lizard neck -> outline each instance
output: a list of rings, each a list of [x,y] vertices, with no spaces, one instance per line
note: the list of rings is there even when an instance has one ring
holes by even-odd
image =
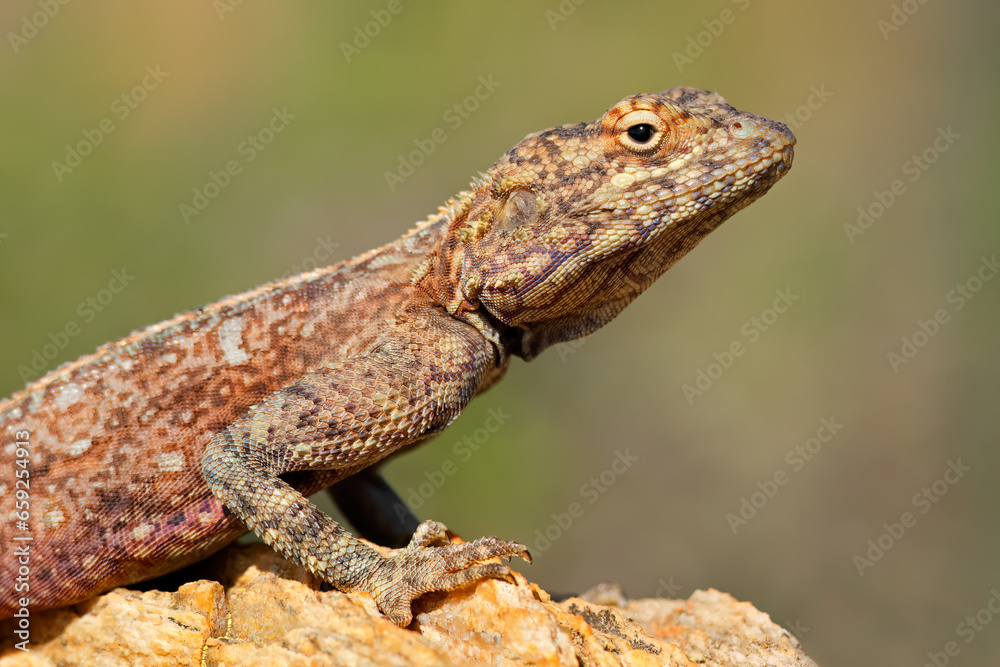
[[[472,326],[487,340],[492,343],[496,351],[498,366],[505,366],[511,355],[520,355],[522,331],[518,328],[507,325],[492,315],[477,298],[478,284],[469,274],[466,259],[466,247],[461,238],[469,223],[469,214],[477,200],[485,199],[484,193],[463,191],[448,201],[440,211],[445,227],[439,241],[427,261],[425,275],[417,282],[431,297],[433,301],[445,309],[451,316]]]
[[[468,278],[466,264],[466,245],[460,240],[458,231],[466,225],[475,197],[473,192],[463,191],[447,202],[440,212],[445,222],[445,230],[430,259],[425,285],[437,301],[454,317],[459,317],[464,313],[479,310],[481,305],[475,295],[475,286]]]

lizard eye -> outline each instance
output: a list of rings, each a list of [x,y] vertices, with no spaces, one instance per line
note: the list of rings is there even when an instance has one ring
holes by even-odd
[[[632,152],[640,154],[648,154],[659,148],[667,135],[666,124],[657,114],[649,110],[637,110],[623,116],[616,124],[616,133],[618,142],[627,149]]]
[[[653,137],[655,130],[652,125],[645,123],[641,123],[630,127],[627,131],[629,137],[637,143],[642,144],[648,143]]]

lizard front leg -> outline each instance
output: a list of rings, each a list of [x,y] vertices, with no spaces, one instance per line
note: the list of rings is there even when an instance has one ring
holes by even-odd
[[[488,536],[467,544],[445,544],[445,526],[430,520],[419,525],[409,545],[387,559],[358,540],[278,476],[291,471],[332,470],[344,477],[373,464],[400,447],[416,443],[448,425],[475,394],[495,362],[493,348],[472,327],[430,311],[406,327],[391,327],[385,338],[366,355],[332,363],[275,392],[213,438],[203,454],[202,471],[209,488],[242,522],[282,555],[302,565],[342,591],[363,590],[372,594],[381,611],[399,626],[410,624],[412,599],[432,590],[451,590],[484,578],[506,578],[511,575],[506,565],[481,563],[495,557],[530,556],[522,545]]]

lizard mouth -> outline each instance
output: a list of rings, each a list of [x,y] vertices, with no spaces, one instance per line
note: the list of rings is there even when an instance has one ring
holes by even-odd
[[[790,142],[775,149],[771,155],[753,164],[753,171],[757,176],[757,180],[769,187],[782,177],[790,170],[794,157],[794,149],[795,137],[785,127]]]
[[[789,170],[794,156],[795,136],[785,124],[744,112],[739,112],[735,118],[729,122],[727,129],[733,143],[719,150],[713,161],[724,161],[721,172],[717,169],[712,171],[713,176],[720,177],[722,172],[735,175],[742,174],[757,176],[757,180],[776,180]],[[722,177],[723,182],[728,182],[728,178]]]
[[[789,145],[782,148],[780,155],[780,161],[775,163],[775,172],[774,179],[775,181],[783,176],[791,167],[794,156],[794,149],[792,145]]]
[[[770,127],[771,133],[774,137],[770,143],[774,151],[771,161],[776,168],[775,173],[775,179],[780,178],[790,169],[794,156],[794,147],[797,142],[796,138],[790,129],[783,123],[761,119]]]

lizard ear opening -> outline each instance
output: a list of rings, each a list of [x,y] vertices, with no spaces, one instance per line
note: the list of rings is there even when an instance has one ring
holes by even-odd
[[[539,218],[539,208],[535,195],[527,190],[519,188],[511,192],[501,208],[496,220],[496,229],[502,233],[515,232],[525,226],[537,222]]]

